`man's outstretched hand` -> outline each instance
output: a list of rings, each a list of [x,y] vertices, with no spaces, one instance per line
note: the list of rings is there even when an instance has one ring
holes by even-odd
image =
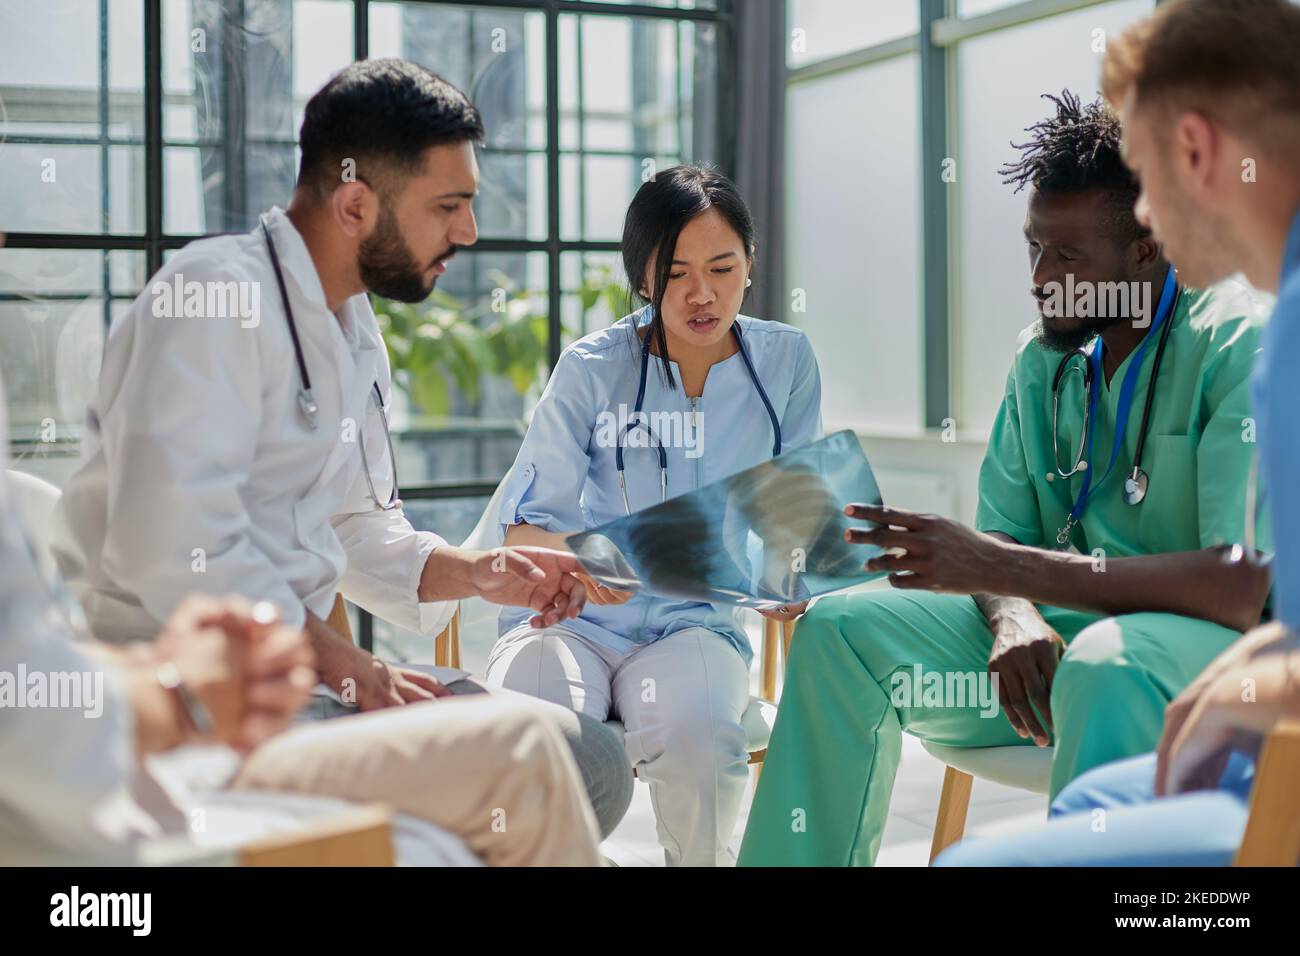
[[[844,536],[851,543],[877,546],[886,551],[865,562],[866,571],[887,572],[890,585],[900,589],[918,589],[963,594],[982,592],[1006,593],[995,576],[1001,567],[1001,555],[1007,546],[994,538],[948,518],[876,505],[854,503],[844,507],[845,514],[852,518],[875,523],[871,529],[852,528]]]
[[[469,579],[479,597],[493,603],[530,608],[537,612],[529,622],[533,628],[545,628],[579,616],[587,600],[587,588],[576,575],[584,573],[578,559],[572,554],[539,547],[498,547],[487,552],[474,552]]]

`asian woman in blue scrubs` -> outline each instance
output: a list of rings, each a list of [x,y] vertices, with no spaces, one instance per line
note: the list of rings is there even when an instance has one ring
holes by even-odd
[[[790,325],[741,315],[755,255],[754,221],[734,185],[713,169],[678,165],[641,185],[627,212],[621,250],[629,283],[643,307],[605,329],[587,335],[564,350],[536,409],[521,448],[499,496],[498,529],[504,543],[566,548],[565,538],[731,475],[820,437],[820,377],[806,335]],[[630,759],[649,788],[668,865],[723,865],[735,862],[730,842],[747,778],[746,734],[741,719],[748,704],[751,650],[733,607],[613,591],[586,580],[590,601],[580,617],[546,630],[531,628],[527,612],[506,608],[488,667],[488,682],[559,703],[596,718],[622,720]],[[768,613],[789,620],[804,610],[800,604]]]

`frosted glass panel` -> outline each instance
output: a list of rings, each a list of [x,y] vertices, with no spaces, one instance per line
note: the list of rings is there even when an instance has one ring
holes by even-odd
[[[956,11],[959,16],[966,17],[972,17],[995,10],[1016,5],[1024,0],[957,0]]]
[[[787,6],[788,31],[787,64],[795,67],[916,33],[919,28],[919,6],[917,0],[873,0],[869,2],[846,2],[842,0],[790,0]]]
[[[915,428],[922,423],[922,350],[920,314],[919,80],[916,56],[907,55],[858,70],[790,86],[788,94],[787,138],[786,255],[787,320],[808,332],[820,363],[823,385],[823,412],[827,427]],[[806,312],[792,311],[802,290]]]

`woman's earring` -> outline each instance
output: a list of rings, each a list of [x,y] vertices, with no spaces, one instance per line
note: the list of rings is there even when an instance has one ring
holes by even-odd
[[[751,278],[747,278],[746,282],[746,286],[747,288],[751,286],[752,286],[752,280]]]

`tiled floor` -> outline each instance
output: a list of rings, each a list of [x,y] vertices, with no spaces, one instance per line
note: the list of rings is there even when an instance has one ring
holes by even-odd
[[[944,765],[925,751],[918,740],[904,734],[901,763],[896,779],[890,812],[877,861],[880,866],[927,866],[931,839],[944,771]],[[973,787],[967,822],[966,837],[1001,834],[1033,826],[1045,819],[1047,797],[977,779]],[[656,837],[655,823],[647,786],[638,781],[630,809],[617,830],[601,847],[604,855],[619,866],[664,866],[663,854]],[[753,794],[752,772],[731,846],[738,851]],[[758,665],[757,654],[751,678],[753,693],[758,690]],[[753,648],[762,646],[756,622],[750,635]]]
[[[931,837],[944,766],[923,750],[916,738],[904,737],[902,764],[898,774],[890,813],[877,862],[879,866],[925,866],[928,861]],[[1044,818],[1047,798],[977,779],[973,789],[967,828],[967,837],[1010,832],[1035,825]],[[619,866],[663,866],[663,855],[657,841],[653,814],[646,785],[637,783],[631,808],[621,825],[602,847],[603,854]],[[753,793],[752,784],[747,790],[732,846],[738,849]]]
[[[904,735],[901,767],[897,776],[890,812],[877,865],[894,866],[926,866],[944,766],[924,751],[916,739]],[[1045,818],[1047,798],[977,779],[973,789],[967,829],[967,836],[989,835],[1032,826]],[[656,838],[654,817],[646,784],[636,783],[633,802],[623,822],[601,849],[609,859],[622,866],[663,866],[663,855]],[[464,667],[481,675],[496,633],[494,610],[466,601],[465,617],[467,622],[462,624]],[[747,789],[732,845],[738,849],[753,793],[752,783]],[[752,646],[757,650],[761,645],[758,615],[746,615]],[[758,689],[758,653],[750,679],[753,693]]]

